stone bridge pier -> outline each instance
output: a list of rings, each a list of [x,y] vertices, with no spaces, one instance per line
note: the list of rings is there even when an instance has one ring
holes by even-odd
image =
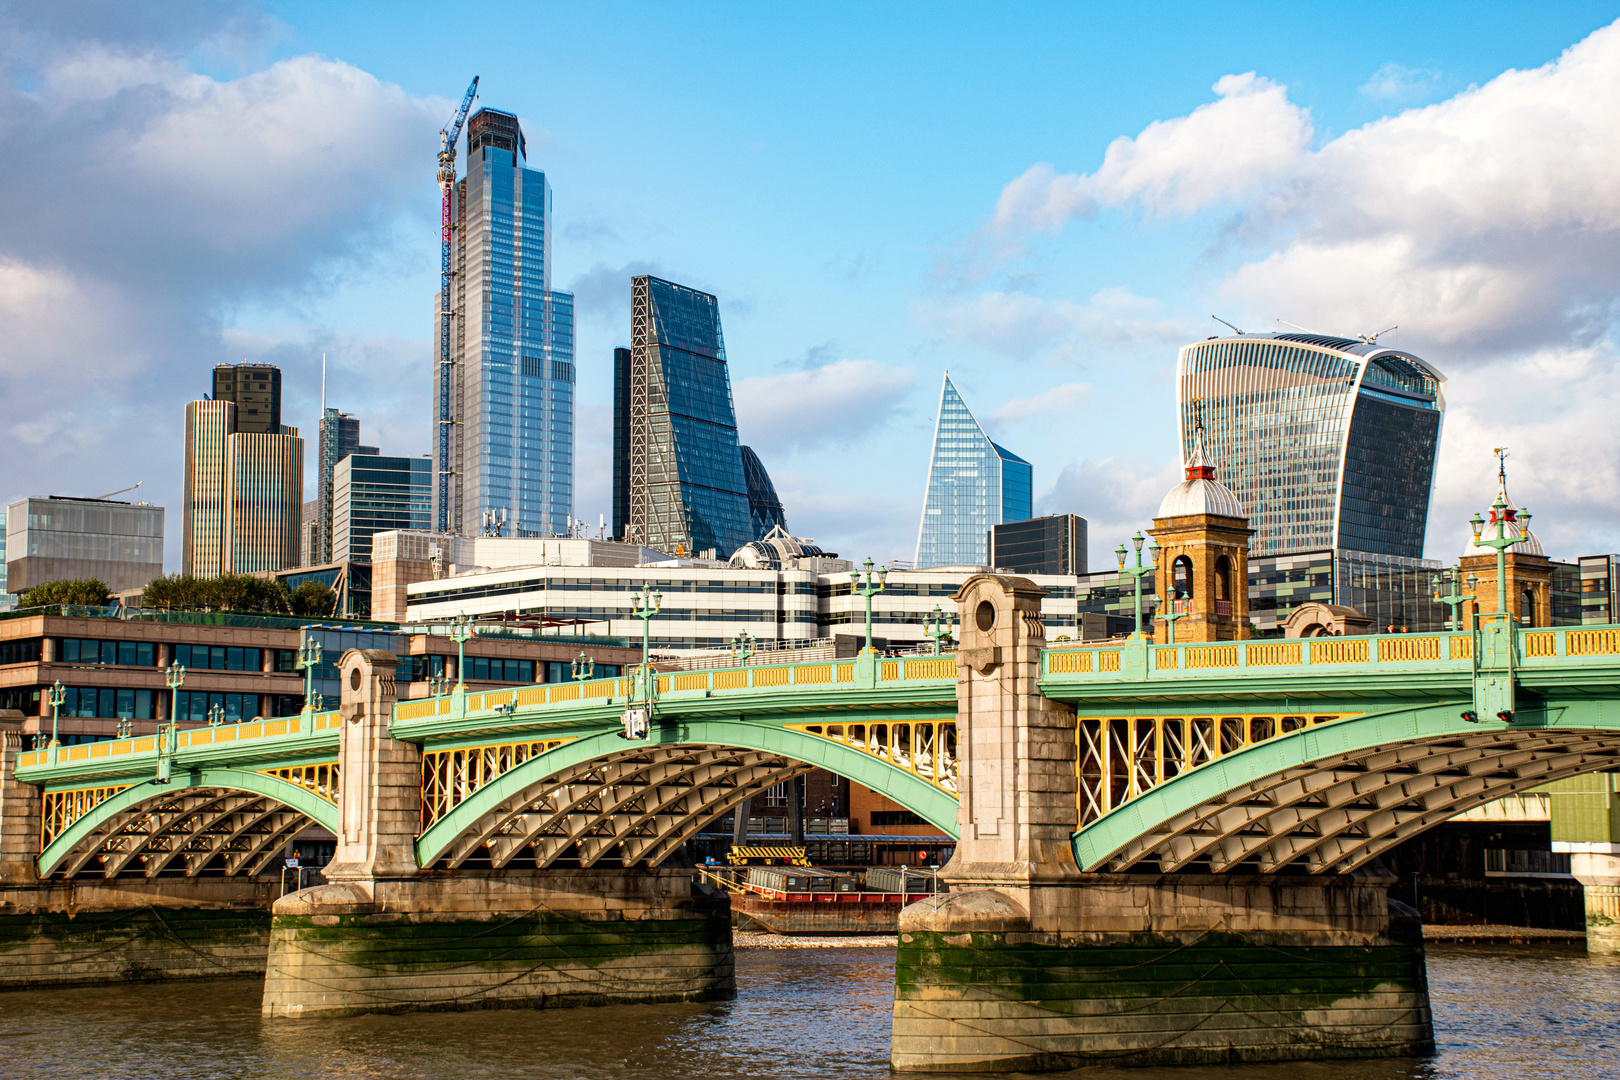
[[[275,1017],[455,1009],[723,999],[734,995],[729,902],[679,870],[419,870],[415,845],[421,825],[420,748],[391,738],[397,658],[387,651],[350,650],[340,660],[342,695],[339,764],[342,788],[336,854],[324,872],[329,883],[287,895],[274,903],[262,1012]]]
[[[960,1072],[1054,1069],[1093,1064],[1133,1065],[1411,1055],[1434,1045],[1417,913],[1387,898],[1388,875],[1360,872],[1343,876],[1225,873],[1082,873],[1069,843],[1076,821],[1076,713],[1040,693],[1041,591],[1024,579],[980,574],[958,592],[962,642],[957,655],[958,740],[963,748],[958,848],[943,872],[951,890],[901,912],[891,1062],[897,1071]]]

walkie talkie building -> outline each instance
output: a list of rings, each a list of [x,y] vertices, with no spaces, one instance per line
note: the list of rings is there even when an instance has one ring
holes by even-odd
[[[1372,342],[1308,334],[1238,334],[1186,346],[1179,352],[1177,388],[1183,459],[1191,452],[1195,419],[1201,412],[1208,455],[1216,464],[1218,479],[1239,497],[1254,531],[1249,550],[1257,557],[1316,550],[1342,550],[1421,560],[1444,408],[1445,377],[1416,355]]]

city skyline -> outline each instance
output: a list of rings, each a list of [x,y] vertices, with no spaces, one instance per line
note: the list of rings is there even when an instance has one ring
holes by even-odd
[[[700,43],[660,15],[615,30],[619,44],[637,54],[655,41],[742,57],[759,94],[727,96],[702,83],[671,90],[636,121],[662,155],[656,176],[623,169],[624,100],[641,99],[657,65],[601,87],[600,13],[552,13],[545,28],[563,56],[538,74],[505,42],[478,54],[423,52],[432,37],[414,8],[378,39],[344,14],[293,3],[231,27],[213,17],[137,32],[113,24],[21,25],[31,60],[12,60],[13,138],[30,139],[32,118],[58,125],[102,109],[90,138],[160,147],[163,133],[212,132],[228,161],[176,184],[144,149],[115,177],[80,161],[48,188],[36,177],[12,179],[35,212],[0,239],[11,296],[54,299],[7,308],[16,331],[3,367],[28,462],[2,497],[106,491],[145,478],[151,502],[180,506],[179,380],[240,357],[284,367],[288,426],[314,425],[317,357],[330,351],[334,400],[367,423],[374,441],[403,456],[428,451],[432,342],[421,302],[436,286],[437,208],[431,154],[469,76],[483,77],[481,106],[510,110],[529,128],[530,152],[568,194],[554,225],[557,286],[578,294],[576,516],[610,514],[611,347],[622,342],[626,277],[664,273],[722,297],[740,364],[733,374],[739,437],[765,459],[796,533],[883,561],[909,555],[926,468],[933,379],[948,366],[996,439],[1018,446],[1040,474],[1034,513],[1075,512],[1092,519],[1093,561],[1146,519],[1177,467],[1174,352],[1217,331],[1211,311],[1250,330],[1280,329],[1280,318],[1344,337],[1401,326],[1381,340],[1425,357],[1449,377],[1449,410],[1425,555],[1452,560],[1456,525],[1480,498],[1489,446],[1512,445],[1550,552],[1561,559],[1620,546],[1620,515],[1609,497],[1620,447],[1602,424],[1617,363],[1604,298],[1613,295],[1604,204],[1590,202],[1582,164],[1535,134],[1563,118],[1583,134],[1564,143],[1607,148],[1617,33],[1597,6],[1493,8],[1456,41],[1448,8],[1324,10],[1307,27],[1278,29],[1264,4],[1180,26],[1138,50],[1139,73],[1115,57],[1085,73],[1027,63],[1028,27],[1011,21],[969,36],[981,61],[959,89],[945,89],[908,54],[887,75],[909,84],[895,96],[866,73],[812,100],[771,74],[833,51],[821,31],[789,16]],[[1121,15],[1084,16],[1126,56],[1148,29]],[[1323,73],[1303,45],[1326,34],[1366,61]],[[843,74],[901,32],[901,19],[875,15]],[[1472,178],[1433,203],[1415,177],[1450,177],[1443,144]],[[960,49],[966,8],[944,8],[929,44]],[[272,144],[255,121],[280,110],[299,119],[291,143]],[[90,55],[144,58],[97,82],[77,62]],[[889,148],[877,129],[903,113],[913,140]],[[1228,124],[1255,134],[1240,154],[1216,152]],[[833,124],[859,102],[879,102],[875,123]],[[42,370],[85,388],[74,402],[57,401]],[[1041,36],[1060,40],[1079,14],[1051,11]],[[1442,305],[1427,286],[1455,271],[1462,286]],[[513,12],[513,42],[533,31],[533,16]],[[163,476],[119,476],[138,457]],[[245,48],[201,58],[230,35]],[[792,58],[770,27],[797,34]],[[168,567],[178,567],[179,530],[171,530]],[[148,215],[107,214],[152,199]],[[1554,161],[1534,177],[1519,162]],[[1469,131],[1513,132],[1477,142]]]

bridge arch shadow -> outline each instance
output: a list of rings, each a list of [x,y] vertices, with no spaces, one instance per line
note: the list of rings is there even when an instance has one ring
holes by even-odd
[[[35,863],[39,876],[71,879],[81,874],[99,874],[106,878],[137,872],[150,879],[165,874],[255,876],[268,868],[290,838],[312,824],[337,831],[337,807],[308,787],[264,773],[225,767],[176,772],[169,785],[143,779],[103,798],[51,839]]]
[[[613,730],[573,740],[528,760],[483,785],[426,828],[416,843],[419,866],[457,869],[470,859],[488,858],[491,868],[502,869],[531,855],[540,870],[571,853],[584,868],[603,864],[659,866],[704,825],[782,780],[822,767],[884,795],[954,838],[958,803],[952,794],[879,758],[814,734],[741,720],[706,719],[656,725],[646,741],[626,741]]]
[[[1242,865],[1266,874],[1289,869],[1318,874],[1344,874],[1359,868],[1393,846],[1474,807],[1566,777],[1620,767],[1620,731],[1604,727],[1599,702],[1580,702],[1522,716],[1515,726],[1467,723],[1458,715],[1468,702],[1375,712],[1293,732],[1228,755],[1163,782],[1076,831],[1071,842],[1081,870],[1119,872],[1146,863],[1167,872],[1200,867],[1219,873]]]

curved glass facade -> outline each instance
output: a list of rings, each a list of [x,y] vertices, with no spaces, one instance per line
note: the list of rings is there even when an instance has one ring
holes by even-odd
[[[787,529],[783,505],[766,470],[756,453],[749,446],[741,446],[740,450],[751,516],[756,539],[761,539],[774,528]]]
[[[916,567],[988,564],[989,531],[996,525],[1025,520],[1032,516],[1032,467],[1027,461],[989,440],[947,375],[943,384],[916,556]]]
[[[1421,557],[1444,405],[1444,377],[1416,356],[1366,342],[1306,334],[1247,334],[1183,347],[1178,362],[1178,398],[1184,462],[1190,453],[1196,415],[1202,413],[1207,451],[1216,464],[1217,478],[1239,496],[1255,534],[1249,547],[1253,556],[1338,548],[1416,559]]]

